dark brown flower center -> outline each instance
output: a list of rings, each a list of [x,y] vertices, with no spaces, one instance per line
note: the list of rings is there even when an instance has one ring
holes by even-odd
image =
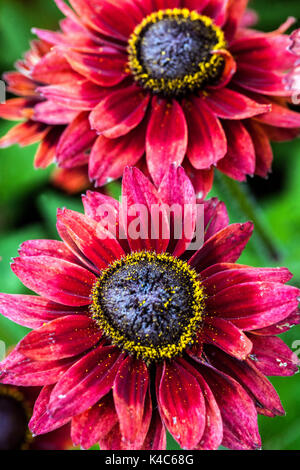
[[[225,48],[226,44],[223,33],[209,18],[190,11],[186,9],[160,10],[148,16],[135,30],[129,41],[129,53],[130,59],[129,64],[132,72],[136,79],[143,87],[151,90],[155,93],[160,93],[167,96],[178,96],[202,88],[206,85],[215,83],[223,72],[224,60],[220,55],[212,53],[213,51]]]
[[[147,252],[139,252],[128,256],[118,261],[104,272],[94,287],[92,308],[93,316],[103,330],[115,343],[120,345],[126,350],[148,361],[165,357],[171,357],[179,353],[192,342],[194,334],[201,321],[203,309],[203,291],[197,279],[196,273],[185,263],[167,254],[159,255]]]

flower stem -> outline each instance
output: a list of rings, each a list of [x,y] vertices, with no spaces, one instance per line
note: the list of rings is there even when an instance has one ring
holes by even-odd
[[[258,246],[256,249],[260,250],[255,254],[263,255],[274,262],[278,262],[281,258],[281,254],[270,228],[267,223],[260,206],[259,205],[250,191],[246,184],[236,182],[235,180],[231,179],[219,172],[215,172],[215,183],[218,195],[226,204],[231,210],[236,218],[237,213],[244,219],[250,220],[254,223],[255,229],[255,239]]]

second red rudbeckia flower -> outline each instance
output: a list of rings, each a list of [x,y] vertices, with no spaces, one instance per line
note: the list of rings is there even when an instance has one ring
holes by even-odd
[[[227,213],[223,204],[214,199],[204,202],[204,245],[193,254],[188,250],[197,221],[195,192],[183,169],[172,166],[164,177],[158,191],[138,169],[126,168],[123,180],[122,204],[99,193],[89,192],[83,199],[85,215],[65,209],[58,212],[57,230],[63,241],[47,240],[33,240],[22,244],[19,257],[14,260],[11,268],[24,284],[39,295],[0,295],[0,311],[9,318],[34,330],[27,335],[0,365],[0,381],[5,384],[44,386],[35,404],[30,426],[35,435],[46,433],[71,421],[73,443],[88,448],[99,441],[101,449],[165,449],[167,429],[184,449],[217,449],[220,444],[233,449],[257,449],[261,444],[257,424],[257,413],[272,416],[284,414],[279,397],[265,375],[292,375],[297,371],[298,359],[277,335],[299,322],[298,305],[299,289],[285,284],[292,277],[286,268],[256,268],[235,264],[253,232],[251,223],[229,225]],[[188,208],[192,228],[179,238],[172,236],[173,228],[183,225],[183,217],[168,217],[166,207]],[[146,237],[136,237],[131,230],[136,222],[133,207],[139,210],[139,231],[145,230]],[[108,210],[116,216],[117,224],[107,223]],[[154,224],[151,210],[154,206],[160,215]]]
[[[61,24],[62,32],[35,30],[41,41],[42,57],[32,62],[32,54],[27,56],[25,62],[18,64],[19,72],[6,74],[10,89],[27,99],[9,102],[0,109],[0,115],[7,117],[30,117],[29,121],[10,133],[1,142],[2,146],[17,142],[24,144],[40,138],[44,140],[36,160],[36,164],[44,166],[55,158],[59,166],[76,174],[88,171],[90,179],[100,186],[122,175],[125,165],[146,164],[153,180],[158,186],[171,163],[182,164],[191,177],[197,193],[206,194],[212,186],[214,167],[240,182],[250,175],[267,176],[272,162],[270,139],[283,140],[292,138],[299,134],[300,122],[299,114],[289,109],[298,51],[292,51],[293,40],[283,32],[294,22],[290,20],[273,33],[263,33],[250,28],[249,20],[251,16],[246,12],[247,0],[103,0],[70,0],[73,10],[62,0],[55,1],[66,17]]]

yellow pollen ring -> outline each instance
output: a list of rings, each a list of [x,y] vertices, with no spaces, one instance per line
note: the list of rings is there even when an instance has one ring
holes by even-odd
[[[224,62],[224,58],[219,54],[212,54],[208,61],[203,61],[198,63],[199,70],[194,73],[186,75],[182,77],[172,79],[158,78],[153,78],[148,72],[139,59],[139,46],[143,32],[149,25],[154,24],[164,19],[173,19],[177,20],[188,19],[191,21],[201,21],[206,27],[210,27],[214,32],[216,36],[216,43],[212,46],[212,51],[217,51],[222,49],[226,49],[227,45],[223,31],[219,27],[215,25],[212,19],[204,15],[200,15],[195,11],[191,11],[186,8],[181,9],[175,8],[171,9],[160,10],[145,17],[141,23],[137,25],[128,42],[128,51],[129,57],[128,66],[133,75],[135,80],[140,83],[143,87],[152,91],[157,94],[161,93],[169,95],[178,94],[187,90],[192,91],[200,88],[208,79],[217,75],[219,68]]]
[[[205,295],[204,290],[198,279],[198,274],[185,262],[166,253],[158,254],[151,252],[142,251],[132,253],[116,261],[103,271],[93,286],[91,297],[92,303],[90,308],[92,316],[103,332],[113,343],[129,353],[143,360],[147,363],[169,359],[181,354],[187,347],[193,344],[197,333],[200,329],[204,311],[204,306]],[[191,316],[187,325],[182,325],[182,333],[177,343],[168,344],[161,347],[152,345],[148,346],[144,346],[140,342],[136,342],[129,339],[121,332],[115,329],[107,320],[99,302],[99,297],[101,297],[101,288],[109,277],[117,270],[126,265],[137,265],[141,260],[146,260],[150,263],[160,261],[171,264],[180,274],[186,276],[191,285],[192,296],[191,307]],[[164,336],[162,330],[158,336]],[[166,310],[169,305],[165,305]],[[175,294],[175,290],[171,293]]]

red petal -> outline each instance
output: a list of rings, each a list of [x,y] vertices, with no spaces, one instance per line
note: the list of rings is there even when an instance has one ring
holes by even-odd
[[[38,97],[38,94],[36,90],[37,84],[32,80],[19,72],[14,71],[12,72],[8,72],[3,75],[4,80],[8,83],[7,91],[15,94],[19,96],[30,97]]]
[[[149,428],[151,417],[151,412],[148,416],[147,423],[143,425],[144,412],[146,396],[149,384],[149,376],[147,367],[143,361],[131,357],[127,357],[121,366],[116,376],[113,389],[114,402],[119,419],[120,428],[124,445],[128,449],[135,450],[140,449],[145,439]]]
[[[15,258],[11,267],[13,271],[28,288],[49,299],[65,305],[78,306],[89,305],[91,301],[90,298],[91,289],[96,279],[92,273],[79,266],[66,261],[47,256],[31,256],[29,257]]]
[[[53,386],[45,386],[41,391],[35,403],[32,417],[29,423],[29,427],[32,433],[36,435],[48,433],[66,424],[70,418],[58,420],[52,418],[47,409]]]
[[[298,128],[293,129],[277,128],[271,126],[263,125],[263,129],[271,140],[277,142],[283,142],[293,140],[298,137],[299,137],[300,133],[300,129]]]
[[[226,21],[222,29],[225,33],[226,40],[229,42],[234,38],[237,29],[242,20],[243,16],[244,16],[247,5],[249,2],[249,0],[229,0],[227,7]]]
[[[148,169],[156,185],[161,183],[163,177],[172,163],[179,165],[182,163],[187,149],[188,136],[186,120],[182,109],[179,103],[175,99],[170,102],[165,99],[154,97],[152,103],[151,115],[147,131],[146,142],[146,154]]]
[[[184,159],[183,166],[193,185],[195,189],[196,194],[198,199],[204,199],[211,189],[213,184],[213,180],[214,172],[213,167],[207,170],[197,170],[193,168],[188,159]]]
[[[295,128],[300,127],[300,116],[298,112],[290,110],[286,105],[283,106],[277,103],[273,100],[264,100],[269,102],[272,107],[271,113],[263,114],[256,117],[257,121],[265,124],[277,127],[290,128]]]
[[[85,212],[85,214],[88,218],[93,219],[97,222],[102,222],[103,218],[103,210],[101,206],[105,206],[113,210],[117,219],[119,212],[119,208],[120,206],[118,201],[112,197],[106,195],[102,193],[93,191],[88,191],[82,195],[82,200]]]
[[[55,240],[39,239],[35,240],[30,240],[23,242],[20,246],[18,250],[19,255],[24,257],[27,256],[49,256],[55,258],[64,260],[72,263],[79,264],[78,260],[63,242]]]
[[[45,137],[49,131],[49,128],[45,124],[33,122],[32,120],[19,124],[10,129],[0,140],[0,148],[5,148],[18,143],[21,147],[30,145],[36,143]]]
[[[60,137],[63,129],[59,127],[54,127],[49,131],[40,144],[34,158],[34,168],[45,168],[49,165],[54,161],[56,153],[56,147]]]
[[[85,112],[82,112],[74,119],[64,131],[61,136],[56,150],[56,157],[57,163],[61,166],[66,165],[67,162],[75,156],[82,153],[90,148],[96,138],[96,133],[91,130],[88,118],[89,114]]]
[[[204,286],[206,294],[210,296],[214,295],[218,292],[234,285],[249,282],[262,281],[286,283],[293,277],[289,270],[286,268],[256,268],[233,264],[225,264],[221,263],[217,272],[211,272],[209,275],[207,269],[205,275],[205,280],[202,280],[202,285]],[[201,277],[204,275],[201,272]]]
[[[15,121],[24,119],[28,112],[32,112],[34,106],[37,102],[37,99],[17,98],[12,98],[3,103],[0,104],[0,117],[7,120],[11,120]]]
[[[64,125],[68,124],[76,117],[77,113],[75,110],[66,108],[66,106],[61,104],[60,105],[55,102],[56,101],[48,100],[40,103],[35,106],[33,111],[32,118],[35,121],[49,125]]]
[[[204,98],[204,102],[207,104],[211,111],[219,117],[224,119],[237,120],[249,118],[267,112],[271,110],[271,106],[267,104],[261,104],[238,92],[223,87],[222,89],[214,90]]]
[[[203,434],[205,426],[205,404],[203,395],[200,387],[193,375],[176,362],[164,364],[161,380],[158,386],[157,394],[160,413],[163,420],[169,431],[178,442],[182,448],[194,448],[199,442]]]
[[[127,56],[118,50],[99,48],[97,55],[91,54],[77,53],[73,51],[66,50],[65,55],[71,66],[74,70],[93,82],[99,86],[110,87],[118,84],[129,74],[126,71]]]
[[[225,133],[220,122],[205,104],[205,103],[202,99],[194,98],[192,102],[186,102],[184,108],[189,132],[188,139],[187,156],[195,169],[208,169],[212,165],[216,163],[225,156],[227,149],[227,143]]]
[[[207,6],[204,10],[203,14],[210,17],[214,19],[214,23],[219,26],[222,26],[225,20],[226,16],[227,7],[228,1],[220,0],[210,0],[210,1]]]
[[[294,325],[298,325],[300,322],[300,311],[297,309],[291,314],[286,318],[278,322],[271,326],[253,331],[252,333],[256,335],[271,336],[280,334],[285,332],[291,329]]]
[[[189,9],[190,10],[195,10],[199,12],[203,11],[203,10],[210,2],[210,0],[184,0],[184,7]]]
[[[20,295],[0,294],[0,308],[1,314],[13,321],[28,328],[35,329],[40,327],[46,323],[62,316],[69,315],[81,314],[85,313],[78,308],[77,312],[74,308],[61,305],[38,296],[24,295]]]
[[[122,198],[121,215],[124,227],[126,227],[128,241],[132,251],[139,251],[143,250],[154,251],[160,253],[165,251],[169,242],[169,226],[166,211],[158,194],[155,188],[145,176],[136,168],[127,168],[124,173],[122,187]],[[140,228],[137,230],[137,223]]]
[[[240,256],[251,236],[253,231],[253,225],[250,221],[244,224],[232,224],[218,232],[205,242],[202,248],[195,253],[188,263],[199,272],[214,264],[222,262],[235,262]]]
[[[211,198],[211,199],[204,201],[204,215],[205,237],[205,241],[207,240],[216,233],[223,229],[229,225],[229,218],[225,204],[216,198]]]
[[[119,243],[112,235],[99,224],[84,215],[74,211],[65,209],[63,210],[58,210],[57,217],[57,229],[60,236],[73,253],[77,255],[83,262],[88,267],[94,271],[99,271],[124,255],[124,252]]]
[[[295,287],[284,285],[274,282],[249,282],[232,286],[225,289],[219,292],[214,296],[208,298],[206,302],[207,309],[222,318],[230,319],[238,328],[245,330],[257,329],[274,324],[286,317],[296,309],[298,305],[299,290]]]
[[[217,450],[220,445],[221,445],[223,436],[223,425],[220,410],[217,404],[213,394],[211,390],[201,375],[190,363],[183,359],[178,360],[183,367],[194,375],[197,381],[201,388],[205,402],[205,411],[206,419],[204,432],[202,436],[200,441],[194,449],[201,450]]]
[[[228,147],[228,151],[225,157],[217,163],[218,169],[230,177],[239,181],[243,181],[246,179],[246,175],[253,175],[255,170],[255,149],[249,134],[241,122],[237,121],[223,121],[223,126],[226,132]]]
[[[269,137],[268,136],[261,125],[257,123],[253,119],[246,122],[245,125],[254,146],[256,158],[255,174],[265,178],[271,170],[272,163],[273,159],[273,151],[271,146]]]
[[[237,71],[234,76],[233,81],[238,85],[248,90],[267,95],[276,96],[288,96],[292,93],[286,88],[284,81],[284,74],[267,70],[263,68],[256,67],[251,64],[245,64],[239,63]]]
[[[204,432],[202,437],[200,441],[194,449],[201,450],[217,450],[220,445],[221,445],[223,437],[223,425],[220,410],[217,404],[213,394],[211,390],[199,373],[197,376],[197,380],[200,385],[202,389],[203,395],[205,399],[206,417],[206,424]]]
[[[122,176],[125,166],[134,166],[144,153],[145,151],[145,136],[146,128],[144,120],[141,124],[125,135],[115,139],[109,139],[103,136],[104,135],[99,136],[92,149],[89,161],[89,173],[90,179],[96,181],[97,186],[101,186],[109,182]]]
[[[74,358],[70,358],[51,361],[36,361],[24,356],[16,349],[14,349],[1,364],[0,377],[1,383],[19,386],[42,386],[56,383],[63,374],[71,367],[74,362]]]
[[[205,325],[201,333],[201,340],[212,344],[223,350],[227,353],[239,359],[244,360],[252,350],[252,343],[243,332],[230,322],[220,318],[206,317],[205,320]]]
[[[196,224],[197,212],[195,192],[190,180],[181,166],[176,169],[176,165],[172,165],[163,179],[158,192],[161,199],[170,209],[174,206],[174,212],[170,212],[170,226],[171,240],[168,249],[169,252],[178,257],[182,255],[193,238]],[[176,234],[177,229],[180,228],[182,233]]]
[[[152,415],[152,419],[150,425],[149,430],[143,445],[142,450],[166,450],[166,433],[165,428],[157,411],[158,410],[154,410]]]
[[[61,359],[75,356],[94,346],[100,340],[102,333],[99,329],[94,320],[85,315],[67,315],[62,318],[59,318],[50,322],[36,330],[29,333],[24,338],[19,344],[18,351],[25,356],[38,361]]]
[[[108,394],[93,406],[81,414],[72,418],[72,423],[71,434],[74,445],[79,445],[84,449],[88,449],[97,443],[103,436],[107,435],[118,422],[118,418],[114,406],[113,400],[111,394]]]
[[[278,34],[270,34],[258,33],[253,37],[249,36],[238,38],[231,46],[231,51],[235,56],[239,67],[239,64],[245,65],[250,64],[268,71],[275,70],[281,70],[285,71],[291,68],[295,63],[295,56],[290,52],[288,48],[291,43],[291,39],[288,35]]]
[[[141,122],[145,115],[150,98],[150,94],[145,92],[138,86],[134,84],[133,85],[113,91],[104,98],[99,103],[91,113],[90,118],[91,127],[108,138],[117,138],[126,134],[137,126]]]
[[[85,190],[90,186],[90,182],[88,178],[87,169],[87,165],[77,166],[73,168],[56,168],[51,176],[51,180],[54,185],[64,191],[70,194],[78,194],[78,192]]]
[[[275,376],[290,376],[297,373],[299,365],[299,359],[281,339],[277,337],[272,337],[260,336],[252,334],[248,334],[253,344],[253,350],[250,358],[253,362],[256,368],[260,370],[264,375]]]
[[[139,16],[137,22],[128,11],[128,6],[134,7],[129,1],[126,9],[125,5],[120,5],[112,0],[98,1],[100,0],[71,0],[71,4],[78,14],[79,16],[86,25],[104,35],[126,42],[136,26],[142,19],[142,14],[138,15],[136,7],[135,10],[135,14]]]
[[[223,423],[223,438],[222,445],[235,450],[243,450],[256,449],[260,448],[261,443],[257,423],[257,413],[254,404],[252,400],[240,384],[230,377],[213,368],[200,366],[201,373],[211,389],[221,412]]]
[[[57,84],[76,80],[81,78],[70,66],[61,51],[56,49],[52,49],[51,51],[39,60],[37,64],[33,68],[31,75],[32,79],[39,83],[49,84],[57,85]]]
[[[269,416],[283,415],[284,411],[278,395],[272,385],[265,377],[249,360],[245,361],[239,361],[226,355],[212,347],[208,352],[209,357],[213,365],[221,370],[239,382],[253,398],[256,405],[257,409],[260,414],[265,414]]]
[[[117,423],[109,433],[103,436],[103,434],[99,440],[100,449],[103,450],[127,450],[123,447],[122,442],[122,438],[119,426]]]
[[[43,96],[49,100],[53,100],[56,104],[71,110],[76,110],[80,111],[89,110],[93,110],[98,104],[106,92],[105,89],[98,86],[86,80],[77,80],[61,84],[39,87],[38,90]]]
[[[57,419],[61,419],[77,415],[85,411],[97,402],[111,390],[122,356],[117,348],[110,346],[104,347],[100,346],[75,363],[61,378],[57,383],[52,393],[49,408],[50,413]]]

